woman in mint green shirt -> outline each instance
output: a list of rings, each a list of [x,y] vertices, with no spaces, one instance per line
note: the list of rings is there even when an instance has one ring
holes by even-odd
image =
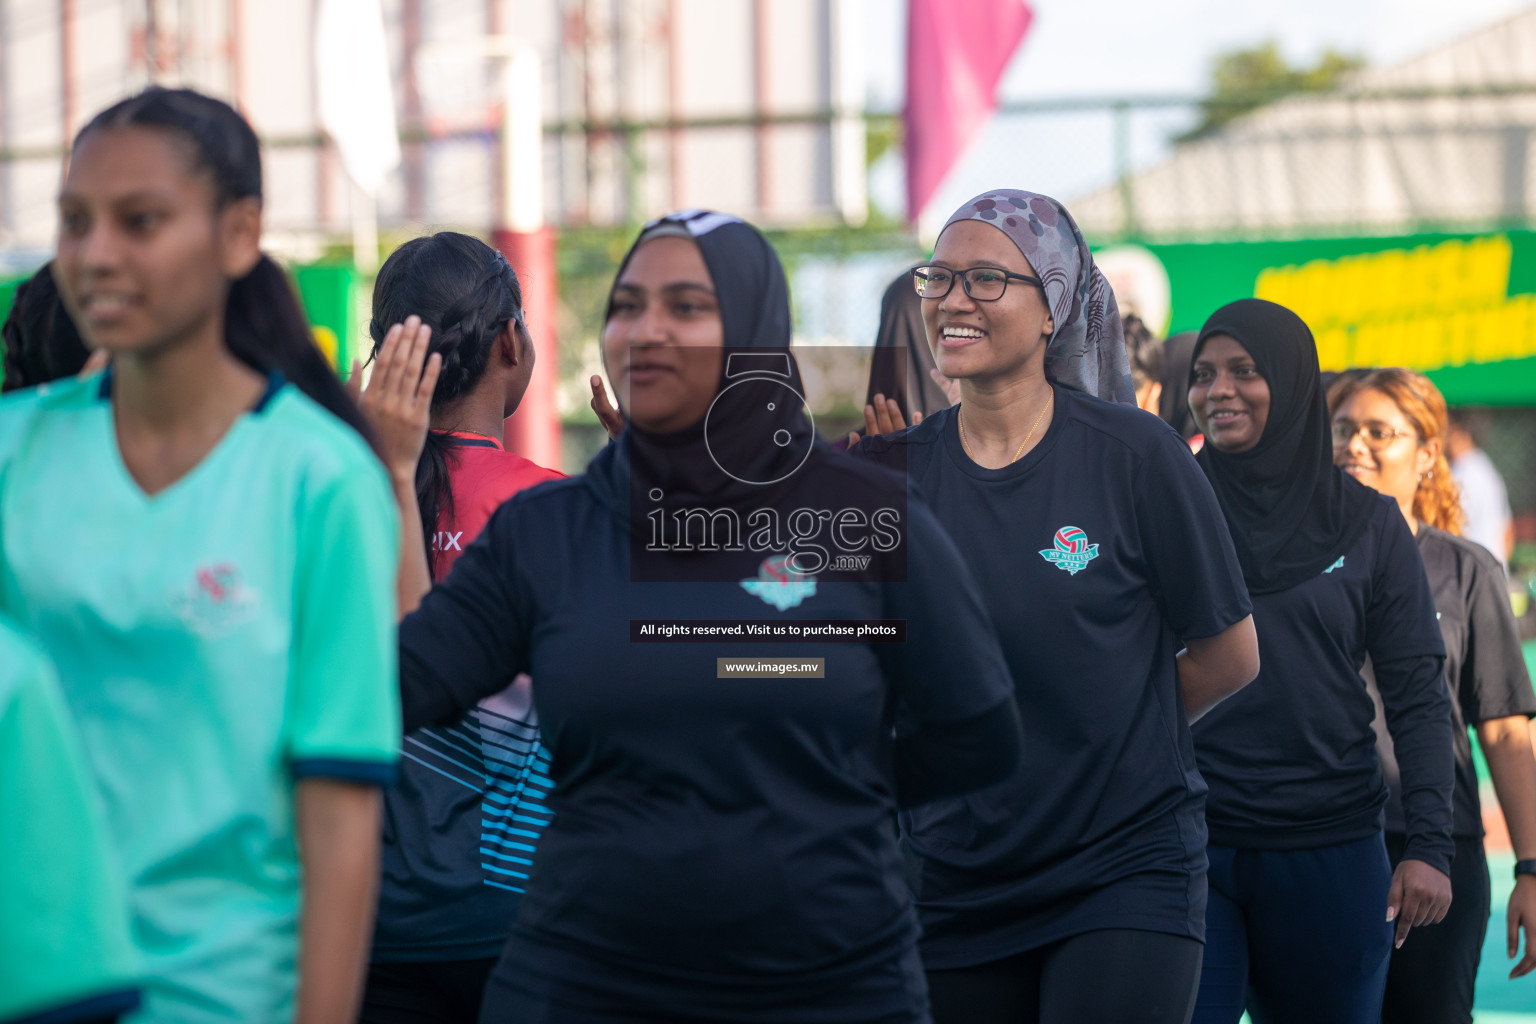
[[[105,811],[108,833],[128,883],[133,938],[146,970],[142,1022],[346,1022],[353,1017],[369,933],[380,825],[379,786],[392,776],[399,735],[393,629],[399,522],[385,472],[362,435],[361,420],[317,350],[282,271],[259,250],[262,217],[260,151],[250,126],[228,105],[187,90],[151,89],[99,113],[76,137],[62,193],[55,274],[68,309],[91,347],[112,355],[107,373],[8,396],[0,405],[0,605],[40,640],[54,661]]]
[[[0,843],[0,886],[7,895],[0,902],[0,1023],[19,1024],[41,1020],[110,1021],[139,1004],[135,959],[129,935],[126,901],[79,744],[65,708],[53,670],[42,653],[0,615],[0,822],[8,823],[6,840]]]

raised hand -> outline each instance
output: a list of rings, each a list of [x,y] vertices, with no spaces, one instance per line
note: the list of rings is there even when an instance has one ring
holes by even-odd
[[[865,405],[864,414],[866,430],[863,435],[857,432],[851,432],[849,436],[849,447],[857,445],[863,436],[873,436],[891,433],[904,429],[907,425],[896,400],[877,393],[873,398],[873,403]],[[915,412],[913,418],[913,426],[922,422],[923,417],[921,412]]]
[[[361,390],[357,403],[374,431],[387,469],[396,483],[412,482],[430,424],[431,400],[441,368],[441,355],[427,353],[432,330],[416,316],[409,316],[403,324],[396,324],[390,328],[378,353],[374,370],[366,388]],[[350,388],[355,391],[361,375],[355,364]]]
[[[612,403],[608,397],[601,376],[595,374],[589,379],[593,397],[589,404],[611,437],[616,437],[622,432],[625,422],[623,415]]]

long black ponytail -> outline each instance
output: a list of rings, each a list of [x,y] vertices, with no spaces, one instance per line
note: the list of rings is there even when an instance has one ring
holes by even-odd
[[[271,258],[262,253],[253,270],[231,283],[224,323],[225,344],[236,357],[260,373],[279,372],[307,396],[353,428],[377,451],[371,430],[315,343],[309,324],[284,272]],[[263,180],[259,141],[249,123],[227,103],[192,90],[151,87],[98,113],[75,137],[74,148],[93,132],[124,127],[142,127],[171,132],[187,145],[196,170],[207,175],[214,185],[218,207],[246,198],[261,200]]]
[[[441,232],[406,242],[391,254],[379,271],[374,288],[370,330],[376,356],[390,327],[414,313],[433,331],[428,351],[440,353],[443,364],[431,402],[434,411],[472,391],[488,367],[497,337],[510,321],[519,332],[523,324],[522,297],[518,277],[499,252],[472,236],[454,232]],[[448,451],[458,443],[451,435],[430,431],[416,470],[416,493],[431,563],[433,559],[431,539],[444,510],[452,514],[452,494],[449,482]],[[516,341],[527,343],[526,333]]]

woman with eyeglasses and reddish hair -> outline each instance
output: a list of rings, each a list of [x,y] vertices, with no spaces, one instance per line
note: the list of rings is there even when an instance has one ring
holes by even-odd
[[[1420,930],[1391,956],[1382,1015],[1383,1024],[1471,1024],[1475,976],[1490,915],[1490,881],[1483,846],[1484,829],[1468,728],[1476,729],[1517,857],[1516,881],[1506,912],[1507,956],[1517,957],[1522,927],[1526,936],[1525,954],[1509,973],[1513,979],[1536,967],[1536,775],[1528,719],[1536,714],[1536,703],[1497,557],[1460,536],[1463,515],[1442,444],[1448,422],[1444,398],[1428,378],[1406,369],[1386,368],[1346,376],[1335,383],[1329,393],[1334,461],[1346,474],[1395,501],[1413,536],[1427,575],[1447,653],[1445,680],[1452,698],[1455,777],[1452,832],[1456,848],[1450,876],[1455,898],[1443,922]],[[1394,867],[1401,861],[1407,842],[1401,776],[1393,746],[1377,712],[1377,744],[1390,792],[1386,810],[1386,846]]]
[[[1116,300],[1066,209],[1047,196],[1001,189],[975,198],[955,212],[938,238],[933,260],[912,273],[939,373],[959,383],[960,404],[930,413],[919,425],[859,441],[852,452],[903,469],[962,551],[1003,641],[1027,738],[1020,768],[998,785],[906,812],[901,821],[924,925],[923,954],[937,1024],[1036,1021],[1188,1021],[1200,966],[1206,889],[1204,785],[1196,771],[1189,722],[1246,683],[1258,669],[1247,595],[1219,508],[1179,434],[1135,405]],[[869,414],[871,434],[890,428],[900,411],[888,405]]]
[[[1417,927],[1441,920],[1451,900],[1450,704],[1442,678],[1444,653],[1431,594],[1412,539],[1396,506],[1336,468],[1312,333],[1295,313],[1263,299],[1242,299],[1213,312],[1196,339],[1188,400],[1207,441],[1197,458],[1221,503],[1252,599],[1263,667],[1253,683],[1194,725],[1195,750],[1210,793],[1206,811],[1210,868],[1204,957],[1196,1024],[1236,1024],[1246,1009],[1257,1024],[1303,1021],[1374,1024],[1379,1016],[1391,945],[1418,940]],[[1406,837],[1395,871],[1388,860],[1380,823],[1386,791],[1374,748],[1372,701],[1359,674],[1368,656],[1372,660],[1402,768]]]

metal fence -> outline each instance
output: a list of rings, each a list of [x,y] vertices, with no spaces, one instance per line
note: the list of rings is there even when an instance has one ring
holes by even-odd
[[[1403,89],[1232,99],[1243,106],[1272,99],[1208,137],[1179,143],[1209,106],[1192,96],[1081,97],[1004,103],[930,207],[939,220],[975,187],[1017,186],[1054,195],[1068,204],[1091,241],[1305,237],[1531,225],[1536,214],[1536,83],[1469,89]],[[661,138],[762,137],[764,132],[862,122],[869,151],[870,220],[864,225],[830,222],[768,224],[790,272],[798,338],[817,345],[868,345],[874,337],[880,293],[894,275],[926,253],[919,234],[902,224],[903,179],[897,112],[820,109],[679,120],[570,120],[545,125],[545,167],[555,169],[562,152],[580,152],[613,172],[591,187],[618,191],[625,201],[574,205],[611,211],[610,223],[563,224],[559,324],[562,410],[574,423],[587,420],[585,378],[598,367],[597,342],[603,299],[632,229],[668,204],[639,185],[666,152],[652,143]],[[500,140],[494,126],[449,128],[410,122],[401,129],[408,167],[421,175],[428,201],[418,210],[405,201],[403,178],[380,208],[386,245],[429,228],[455,227],[484,233],[493,221]],[[267,138],[275,240],[288,254],[310,259],[349,242],[341,191],[344,182],[327,140],[311,134]],[[25,220],[35,243],[11,259],[23,264],[44,259],[46,238],[63,155],[60,145],[0,146],[0,230],[14,235]],[[1510,423],[1510,445],[1489,449],[1510,477],[1512,497],[1521,508],[1536,508],[1536,477],[1521,466],[1536,440],[1536,430]],[[760,160],[723,168],[721,174],[762,174]],[[549,213],[556,218],[563,207],[551,197]]]

